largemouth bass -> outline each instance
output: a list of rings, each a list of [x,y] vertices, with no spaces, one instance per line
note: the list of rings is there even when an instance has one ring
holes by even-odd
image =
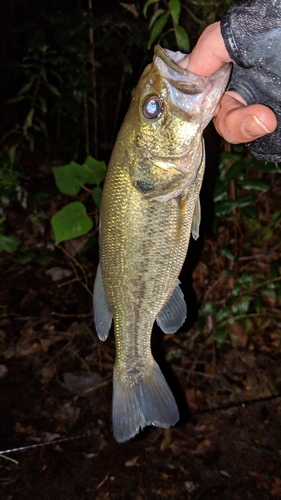
[[[109,165],[104,186],[100,214],[100,261],[94,288],[94,319],[99,339],[106,340],[113,318],[116,344],[116,358],[113,380],[113,432],[117,441],[123,442],[131,438],[147,425],[153,425],[165,428],[175,424],[179,418],[176,402],[159,367],[151,354],[151,332],[155,320],[165,333],[174,333],[184,322],[186,315],[186,306],[178,279],[187,251],[191,232],[198,238],[200,215],[199,194],[204,173],[205,159],[202,132],[210,120],[229,79],[230,66],[226,65],[209,78],[199,77],[184,70],[176,64],[185,54],[163,50],[157,45],[153,62],[145,69],[134,92],[131,104],[117,138]]]

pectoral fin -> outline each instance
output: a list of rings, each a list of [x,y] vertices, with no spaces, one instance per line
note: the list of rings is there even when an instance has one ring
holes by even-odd
[[[109,307],[106,296],[103,284],[99,264],[97,271],[94,287],[93,299],[94,315],[94,321],[96,330],[99,338],[103,341],[107,339],[109,331],[111,326],[113,315]]]
[[[197,240],[199,236],[199,230],[201,219],[201,208],[199,196],[198,198],[195,207],[193,216],[191,232],[194,239]]]
[[[171,295],[166,302],[157,317],[156,321],[158,325],[164,333],[168,334],[175,333],[185,321],[187,311],[186,304],[184,299],[184,295],[179,286],[179,279],[177,281]]]

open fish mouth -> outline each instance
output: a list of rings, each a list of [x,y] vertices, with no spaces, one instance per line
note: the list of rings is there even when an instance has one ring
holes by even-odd
[[[208,105],[208,116],[212,116],[216,106],[226,86],[229,79],[231,65],[227,63],[222,66],[219,70],[209,77],[198,76],[178,66],[177,63],[187,55],[180,52],[173,52],[167,49],[164,49],[157,45],[154,50],[154,63],[160,74],[165,79],[170,98],[175,106],[191,116],[201,114],[206,101],[213,102],[213,109]],[[207,124],[202,118],[202,120],[202,130]]]
[[[189,94],[199,94],[203,92],[206,86],[205,78],[194,74],[182,68],[176,64],[187,55],[180,52],[181,51],[173,52],[167,49],[164,49],[158,45],[155,45],[154,52],[155,56],[154,61],[156,65],[160,71],[162,75],[168,79],[171,78],[178,81],[179,87],[182,79],[186,80],[187,78],[190,80],[189,87]]]

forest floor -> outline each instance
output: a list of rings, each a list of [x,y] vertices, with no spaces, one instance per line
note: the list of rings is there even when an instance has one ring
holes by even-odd
[[[113,439],[111,419],[112,375],[115,353],[113,333],[104,344],[98,340],[93,324],[91,292],[97,265],[97,228],[91,235],[54,247],[49,220],[62,200],[61,195],[40,205],[45,217],[26,216],[26,210],[17,202],[12,202],[7,211],[7,220],[14,233],[22,242],[22,249],[14,254],[0,253],[0,294],[0,453],[0,487],[2,500],[132,499],[136,500],[165,499],[219,499],[236,500],[281,498],[281,329],[280,300],[268,295],[262,305],[269,314],[275,314],[275,321],[261,325],[255,317],[247,333],[245,323],[234,322],[232,333],[219,343],[211,337],[213,316],[207,315],[208,320],[199,334],[193,319],[177,334],[164,336],[156,329],[154,333],[154,352],[175,394],[182,418],[177,426],[167,430],[151,427],[129,442],[120,445]],[[227,259],[220,251],[221,240],[231,233],[227,224],[220,227],[217,236],[206,238],[192,273],[193,285],[196,295],[220,306],[233,285],[233,277],[223,274]],[[264,271],[281,256],[279,239],[273,234],[266,244],[262,241],[245,254],[239,249],[240,263],[244,272],[258,273],[258,268]],[[259,202],[270,205],[272,198],[265,195]],[[41,172],[42,182],[49,175]],[[21,451],[9,451],[21,447]]]

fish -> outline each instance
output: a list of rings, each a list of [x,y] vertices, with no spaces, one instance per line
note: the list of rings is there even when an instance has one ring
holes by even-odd
[[[112,411],[113,433],[117,442],[124,442],[134,437],[144,427],[150,425],[167,428],[176,424],[179,419],[179,413],[174,396],[151,352],[151,337],[154,321],[167,334],[175,333],[185,321],[187,308],[178,278],[187,253],[191,232],[195,239],[199,236],[200,213],[199,194],[205,169],[205,159],[203,131],[211,119],[229,79],[230,65],[226,64],[209,78],[194,75],[176,64],[185,56],[180,52],[175,52],[155,46],[153,60],[145,69],[133,93],[132,100],[114,145],[104,184],[100,212],[100,259],[95,280],[93,298],[95,327],[100,340],[106,341],[113,321],[116,347],[116,357],[113,374],[113,402]]]

